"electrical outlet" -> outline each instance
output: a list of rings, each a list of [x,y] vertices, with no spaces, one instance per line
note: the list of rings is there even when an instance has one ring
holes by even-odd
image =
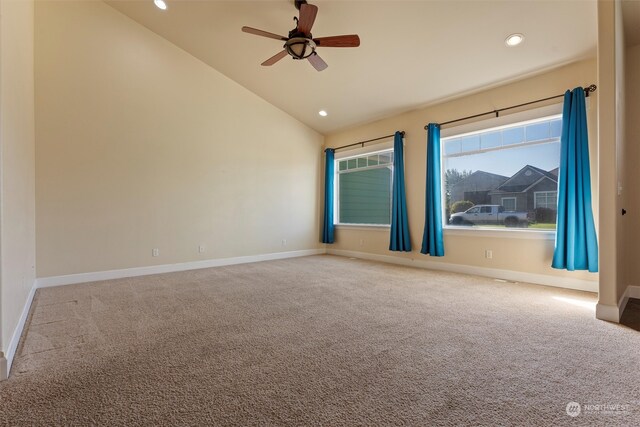
[[[485,258],[490,259],[492,259],[492,250],[485,250]]]
[[[360,239],[359,244],[361,246],[365,245],[364,244],[364,239]]]
[[[281,243],[283,247],[287,245],[287,241],[286,239],[282,239],[282,242]]]
[[[152,251],[152,256],[154,257],[158,257],[159,255],[159,250],[158,248],[154,248]]]
[[[204,244],[200,244],[202,245],[199,245],[198,250],[199,253],[204,253],[206,250],[206,248]]]

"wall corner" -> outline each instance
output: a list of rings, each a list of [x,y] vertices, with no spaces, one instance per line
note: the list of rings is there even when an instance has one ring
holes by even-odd
[[[611,322],[616,323],[620,323],[620,311],[618,306],[609,305],[598,303],[596,306],[596,317],[597,319]]]
[[[6,357],[5,358],[4,353],[0,352],[0,381],[4,381],[4,380],[8,379],[8,365]]]

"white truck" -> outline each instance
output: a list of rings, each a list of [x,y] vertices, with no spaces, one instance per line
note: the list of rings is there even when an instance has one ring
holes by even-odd
[[[507,227],[527,227],[530,223],[527,212],[523,212],[505,211],[504,207],[500,205],[476,205],[463,212],[455,213],[450,216],[449,223],[452,225],[478,225],[482,224],[497,225],[504,225]]]

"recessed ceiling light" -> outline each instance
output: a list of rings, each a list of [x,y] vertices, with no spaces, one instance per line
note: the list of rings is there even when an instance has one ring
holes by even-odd
[[[321,116],[325,117],[329,114],[324,110],[320,110],[318,114]]]
[[[510,35],[505,39],[505,44],[510,47],[516,46],[522,43],[524,39],[524,35],[519,33],[515,33]]]
[[[167,9],[167,5],[164,0],[154,0],[154,4],[159,8],[163,10],[165,10]]]

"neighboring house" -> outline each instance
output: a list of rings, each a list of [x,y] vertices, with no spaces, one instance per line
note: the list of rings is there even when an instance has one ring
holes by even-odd
[[[452,204],[458,201],[467,200],[475,204],[491,204],[490,192],[498,187],[503,183],[509,179],[508,177],[479,170],[473,173],[464,179],[455,184],[451,188],[451,202]]]
[[[547,208],[557,210],[557,200],[558,170],[546,171],[530,165],[526,166],[489,193],[491,204],[498,204],[504,206],[505,210],[522,211],[532,212],[537,208]]]

